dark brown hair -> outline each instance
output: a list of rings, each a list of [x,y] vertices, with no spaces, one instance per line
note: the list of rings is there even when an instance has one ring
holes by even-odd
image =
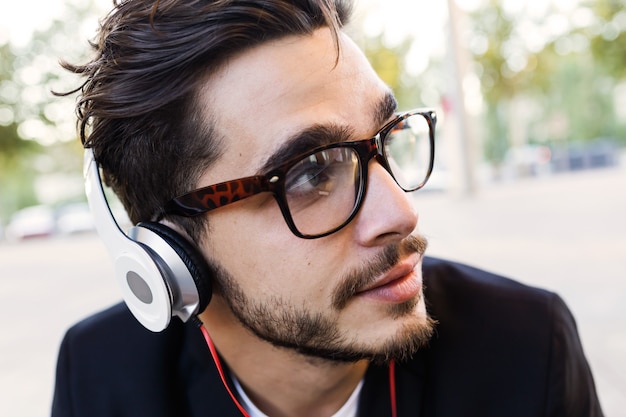
[[[129,0],[118,3],[114,0],[114,8],[102,22],[97,38],[91,45],[95,52],[94,58],[85,65],[62,64],[67,69],[86,77],[86,81],[76,90],[80,92],[77,110],[81,141],[85,147],[91,147],[103,171],[105,181],[121,199],[133,223],[154,219],[168,200],[191,189],[205,170],[220,154],[219,140],[214,133],[210,109],[199,107],[197,97],[202,80],[220,67],[230,57],[266,41],[291,35],[309,34],[319,27],[331,27],[337,44],[337,32],[348,18],[350,8],[346,0]],[[204,216],[195,219],[173,218],[195,241],[203,238]]]

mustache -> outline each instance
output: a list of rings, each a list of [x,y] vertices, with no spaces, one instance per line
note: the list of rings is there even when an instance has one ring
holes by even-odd
[[[334,293],[332,302],[332,306],[338,310],[344,309],[348,302],[360,289],[376,280],[376,278],[392,268],[397,264],[401,257],[416,253],[422,256],[425,252],[428,245],[427,239],[420,235],[411,235],[399,242],[388,246],[367,265],[346,273]]]

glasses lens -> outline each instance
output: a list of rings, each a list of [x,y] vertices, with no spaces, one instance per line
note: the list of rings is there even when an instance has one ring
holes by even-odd
[[[403,119],[393,126],[384,140],[385,154],[393,176],[400,187],[407,191],[412,191],[422,187],[431,168],[431,153],[430,130],[427,119],[418,113]]]
[[[355,206],[360,184],[360,162],[357,154],[353,149],[338,147],[324,150],[308,156],[299,162],[288,171],[285,180],[285,196],[292,219],[297,229],[304,235],[317,235],[325,233],[343,224],[350,216]]]

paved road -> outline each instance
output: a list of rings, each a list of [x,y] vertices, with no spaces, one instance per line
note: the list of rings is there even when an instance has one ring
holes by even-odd
[[[451,193],[416,193],[416,204],[420,213],[421,228],[430,240],[430,253],[463,261],[559,292],[569,304],[578,321],[583,342],[595,376],[607,417],[626,417],[626,256],[626,168],[586,172],[484,187],[475,198],[460,198]],[[14,244],[0,243],[0,412],[0,416],[25,417],[48,415],[57,349],[64,330],[73,322],[119,299],[118,293],[104,248],[96,236],[88,235]]]

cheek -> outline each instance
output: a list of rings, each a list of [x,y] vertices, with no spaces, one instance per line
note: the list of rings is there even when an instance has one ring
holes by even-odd
[[[329,269],[333,262],[329,258],[332,254],[321,241],[314,241],[302,239],[293,235],[287,226],[278,207],[271,204],[257,204],[253,201],[244,206],[243,201],[230,207],[210,213],[208,241],[203,250],[208,259],[215,260],[233,276],[247,294],[254,294],[258,297],[279,296],[284,299],[298,300],[302,304],[314,299],[317,304],[330,297],[328,293],[333,274]]]

